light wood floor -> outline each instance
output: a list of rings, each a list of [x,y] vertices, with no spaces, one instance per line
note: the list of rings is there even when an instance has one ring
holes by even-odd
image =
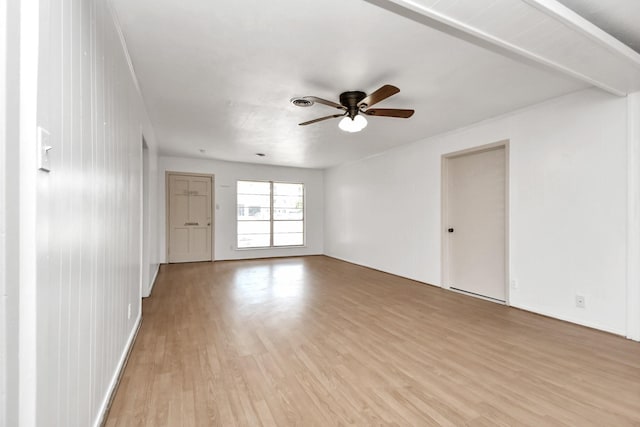
[[[315,257],[189,264],[163,266],[152,296],[143,302],[143,323],[110,413],[106,426],[285,426],[384,425],[411,426],[640,426],[640,343],[440,289],[325,257]]]

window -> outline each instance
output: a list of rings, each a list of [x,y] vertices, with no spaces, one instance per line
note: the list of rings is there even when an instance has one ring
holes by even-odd
[[[246,248],[300,246],[304,245],[304,184],[254,181],[238,181],[237,186],[237,248]]]

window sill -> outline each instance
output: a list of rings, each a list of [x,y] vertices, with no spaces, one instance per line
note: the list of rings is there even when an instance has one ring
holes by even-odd
[[[307,248],[307,245],[295,245],[293,246],[284,246],[264,247],[242,248],[234,248],[235,251],[244,251],[263,250],[267,250],[288,249],[292,249]]]

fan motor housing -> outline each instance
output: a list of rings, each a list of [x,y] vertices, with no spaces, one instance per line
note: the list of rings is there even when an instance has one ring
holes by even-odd
[[[366,97],[366,93],[359,91],[348,91],[340,94],[340,103],[347,108],[349,117],[353,118],[357,115],[359,110],[358,103]]]
[[[348,108],[353,107],[357,107],[358,102],[359,102],[366,97],[366,93],[359,91],[347,91],[340,94],[340,103],[344,106]]]

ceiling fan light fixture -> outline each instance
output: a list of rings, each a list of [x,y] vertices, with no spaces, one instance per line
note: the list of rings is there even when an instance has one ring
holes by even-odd
[[[367,125],[367,121],[364,117],[360,115],[356,115],[353,119],[346,115],[339,123],[339,128],[344,131],[352,133],[362,131]]]
[[[291,102],[300,106],[305,106],[305,103],[300,100],[322,104],[339,110],[342,112],[299,123],[299,126],[304,126],[320,122],[331,119],[342,117],[338,127],[345,132],[359,132],[367,126],[367,119],[362,114],[369,116],[378,116],[398,118],[409,118],[414,114],[414,110],[408,109],[382,108],[371,109],[370,107],[401,91],[400,89],[391,85],[385,85],[368,95],[364,92],[360,91],[349,91],[341,93],[339,97],[341,103],[338,103],[313,96],[306,96],[302,98],[292,98]]]

